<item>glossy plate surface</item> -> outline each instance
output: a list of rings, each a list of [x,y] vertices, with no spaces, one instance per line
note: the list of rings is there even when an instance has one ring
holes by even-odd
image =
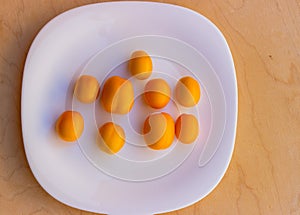
[[[47,192],[60,201],[70,206],[99,213],[120,214],[149,214],[165,212],[181,208],[196,202],[212,191],[222,178],[229,164],[234,146],[237,115],[237,89],[234,65],[227,43],[218,29],[207,19],[195,12],[178,6],[158,3],[126,2],[113,2],[89,5],[70,10],[56,17],[43,28],[34,41],[27,57],[23,78],[22,101],[22,125],[25,150],[31,168],[38,181]],[[163,73],[157,77],[165,77],[172,87],[178,78],[191,72],[203,86],[203,96],[197,109],[187,110],[196,114],[203,130],[196,143],[186,148],[183,154],[176,152],[177,143],[172,151],[175,155],[166,159],[170,153],[158,155],[151,152],[139,157],[134,157],[134,151],[124,148],[120,154],[128,160],[155,161],[160,168],[154,168],[141,174],[128,174],[128,170],[120,173],[120,165],[115,165],[116,169],[100,165],[104,162],[97,159],[97,155],[90,149],[94,145],[85,144],[92,135],[84,134],[76,144],[64,143],[56,135],[53,127],[58,116],[66,109],[81,110],[86,120],[86,131],[94,131],[103,122],[95,117],[99,104],[98,100],[94,105],[82,106],[71,96],[74,84],[80,73],[94,74],[101,83],[109,71],[123,75],[114,67],[127,58],[126,54],[132,49],[146,49],[154,58],[154,66],[157,71]],[[108,69],[104,71],[94,71],[101,66],[97,60],[106,59]],[[123,124],[134,122],[129,114],[127,120],[114,118]],[[171,76],[168,72],[164,72],[168,67],[179,73]],[[171,106],[166,108],[175,118],[177,113]],[[204,70],[208,74],[202,74],[193,70]],[[138,142],[135,136],[131,137],[133,143]],[[124,166],[121,169],[131,168],[133,165]],[[145,165],[137,167],[145,170]],[[120,50],[119,55],[115,50]]]

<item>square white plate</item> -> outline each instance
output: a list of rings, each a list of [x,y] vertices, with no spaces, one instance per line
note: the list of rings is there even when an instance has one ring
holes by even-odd
[[[112,2],[89,5],[73,9],[58,16],[48,23],[40,32],[35,39],[28,54],[24,70],[22,94],[22,122],[23,136],[26,154],[33,173],[37,180],[46,191],[61,202],[76,208],[100,213],[117,214],[147,214],[160,213],[178,209],[196,202],[212,191],[222,178],[229,164],[234,146],[237,116],[237,86],[233,61],[229,48],[221,32],[208,20],[196,12],[177,6],[159,3],[141,2]],[[93,68],[91,58],[95,59],[106,48],[121,41],[131,41],[131,38],[141,38],[137,43],[143,48],[149,50],[150,54],[166,56],[173,59],[187,57],[182,64],[190,68],[207,68],[208,75],[194,73],[204,87],[204,102],[206,97],[211,103],[211,124],[209,134],[204,140],[196,143],[194,148],[181,165],[168,174],[158,178],[154,177],[150,180],[145,180],[143,173],[140,182],[129,181],[127,175],[123,177],[112,177],[92,165],[85,149],[79,144],[64,143],[55,135],[53,126],[58,116],[70,106],[70,93],[75,80],[82,71],[88,68]],[[154,44],[169,37],[172,43],[162,42],[166,47],[177,47],[174,41],[180,41],[179,45],[173,52],[182,53],[177,55],[170,52],[163,53],[163,47],[151,48],[150,43]],[[199,53],[199,62],[195,63],[195,56],[192,52]],[[180,48],[180,43],[191,49]],[[205,120],[200,120],[201,126],[205,126]]]

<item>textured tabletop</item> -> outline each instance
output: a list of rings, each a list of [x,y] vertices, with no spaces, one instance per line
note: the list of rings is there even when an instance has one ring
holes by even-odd
[[[177,0],[170,0],[165,2],[180,5],[199,12],[214,22],[223,33],[229,43],[235,62],[238,83],[239,97],[239,106],[237,136],[233,157],[228,170],[217,188],[205,198],[199,202],[186,208],[168,214],[186,215],[239,214],[300,214],[300,0],[294,0],[226,0],[222,1],[194,0],[181,1]],[[21,85],[25,59],[32,41],[40,29],[50,20],[57,15],[69,9],[98,1],[80,0],[1,0],[0,13],[0,167],[0,214],[57,214],[91,214],[67,206],[54,199],[43,190],[32,175],[25,156],[22,138],[20,114],[21,106]]]

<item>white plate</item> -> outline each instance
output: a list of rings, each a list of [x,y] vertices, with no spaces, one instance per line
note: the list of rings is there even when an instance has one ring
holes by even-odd
[[[25,150],[31,168],[37,180],[46,191],[60,201],[70,206],[99,213],[120,214],[149,214],[166,212],[184,207],[198,201],[212,191],[222,178],[228,166],[233,151],[236,128],[237,112],[237,89],[234,65],[227,43],[218,29],[206,18],[188,9],[168,4],[141,2],[113,2],[84,6],[65,12],[54,19],[44,27],[33,42],[26,61],[23,79],[22,100],[22,125]],[[132,165],[122,166],[119,161],[116,169],[111,168],[93,152],[88,130],[93,132],[102,120],[90,123],[98,109],[97,105],[83,106],[72,99],[72,88],[77,77],[82,73],[94,74],[102,82],[108,70],[113,70],[113,66],[125,59],[131,47],[145,49],[152,55],[167,58],[168,60],[154,59],[154,68],[159,71],[170,68],[178,72],[178,76],[174,75],[167,79],[171,86],[175,84],[174,80],[179,78],[181,68],[188,68],[180,75],[185,75],[191,70],[202,86],[203,96],[196,110],[182,110],[198,112],[200,125],[203,130],[195,143],[185,149],[181,144],[174,144],[173,150],[160,156],[151,152],[134,160],[146,161],[161,161],[157,164],[162,168],[156,168],[136,174],[128,174],[127,170]],[[70,107],[81,111],[85,118],[87,127],[78,144],[63,143],[55,134],[53,126],[59,114]],[[120,153],[121,158],[132,159],[135,153],[128,144]],[[103,65],[108,68],[105,72],[93,70],[100,67],[99,59],[107,58]],[[177,113],[172,108],[166,107],[175,118]],[[185,153],[176,153],[176,147],[180,147]],[[120,123],[129,122],[117,117]],[[173,151],[174,155],[168,157]],[[175,49],[170,51],[171,46]]]

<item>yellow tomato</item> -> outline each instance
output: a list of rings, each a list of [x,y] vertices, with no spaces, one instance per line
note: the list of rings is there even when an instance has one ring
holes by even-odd
[[[169,114],[165,113],[154,113],[147,117],[147,118],[144,123],[143,132],[145,141],[149,147],[155,150],[159,150],[168,148],[172,143],[174,139],[175,134],[174,130],[175,130],[174,122],[172,118]]]
[[[133,105],[134,101],[134,92],[133,87],[130,81],[122,78],[118,76],[113,76],[108,79],[104,84],[101,96],[101,101],[105,110],[111,113],[124,114],[128,113],[131,109]]]
[[[129,61],[128,68],[132,75],[139,79],[147,79],[152,73],[152,61],[150,56],[144,51],[139,50],[132,53],[131,58]]]
[[[182,105],[186,107],[191,107],[195,105],[199,102],[200,96],[201,93],[199,84],[194,78],[190,77],[182,77],[178,82],[175,89],[175,93],[177,101]]]
[[[84,129],[84,120],[80,113],[75,111],[66,111],[60,115],[56,122],[56,131],[60,138],[66,141],[71,142],[76,141],[81,135]]]
[[[115,124],[111,122],[107,122],[109,123],[106,123],[99,128],[99,133],[101,137],[101,142],[100,140],[101,148],[106,152],[110,154],[112,154],[116,153],[121,150],[121,149],[124,145],[125,141],[125,135],[124,131],[121,126]],[[105,147],[105,148],[103,147],[104,145]]]
[[[167,82],[162,79],[152,79],[154,80],[150,80],[146,85],[144,91],[144,97],[147,104],[153,108],[155,108],[157,109],[165,107],[168,103],[170,99],[171,90]]]
[[[92,76],[87,75],[83,75],[77,80],[74,91],[74,94],[79,101],[83,103],[91,103],[95,101],[98,95],[100,86],[96,78]]]
[[[190,114],[181,114],[176,121],[175,126],[175,132],[177,139],[183,143],[187,144],[191,143],[195,141],[197,137],[199,132],[199,128],[198,121],[196,117]]]

